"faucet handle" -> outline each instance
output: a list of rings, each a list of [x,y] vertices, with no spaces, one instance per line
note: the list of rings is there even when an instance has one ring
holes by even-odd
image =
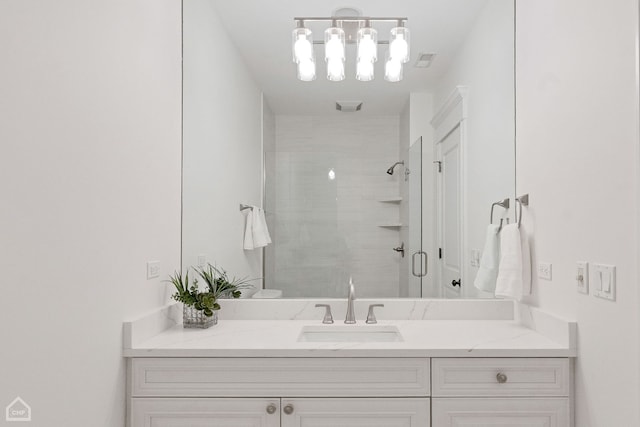
[[[384,307],[384,304],[370,304],[369,307],[368,313],[366,321],[367,324],[376,324],[377,320],[375,316],[374,309],[376,307]]]
[[[325,324],[333,324],[334,322],[332,315],[331,308],[332,307],[328,304],[316,304],[315,307],[324,307],[325,309],[325,314],[322,323]]]

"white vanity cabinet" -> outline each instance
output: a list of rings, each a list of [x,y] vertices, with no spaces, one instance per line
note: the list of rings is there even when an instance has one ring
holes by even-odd
[[[571,425],[570,395],[571,387],[571,366],[569,358],[432,358],[432,422],[434,427],[475,426],[550,427],[566,427]]]
[[[337,427],[477,427],[496,426],[527,427],[571,427],[571,364],[569,358],[361,358],[326,357],[276,358],[162,358],[131,358],[128,365],[129,427]]]

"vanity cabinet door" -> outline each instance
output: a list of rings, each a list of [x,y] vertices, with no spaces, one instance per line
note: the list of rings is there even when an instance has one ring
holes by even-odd
[[[526,427],[570,427],[569,398],[432,398],[432,409],[433,415],[432,419],[433,427],[482,427],[493,426]]]
[[[191,398],[187,399],[165,398],[133,398],[132,403],[129,427],[280,427],[280,399],[226,398]]]
[[[282,398],[281,427],[408,427],[430,427],[430,405],[429,398],[312,398],[290,399]]]

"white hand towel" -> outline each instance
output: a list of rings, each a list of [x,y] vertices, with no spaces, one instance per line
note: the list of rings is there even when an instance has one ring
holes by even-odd
[[[496,288],[496,282],[498,274],[498,268],[500,260],[500,256],[499,225],[490,224],[487,228],[486,238],[483,252],[478,272],[474,281],[474,286],[480,290],[493,293]]]
[[[518,224],[511,224],[503,227],[501,231],[500,246],[501,255],[495,295],[515,299],[519,302],[523,296],[531,293],[531,267],[530,250],[527,236],[523,229],[518,228]]]
[[[254,248],[258,248],[266,246],[272,242],[269,233],[263,209],[258,207],[254,207],[251,213],[252,217],[253,215],[252,228],[253,244]]]
[[[523,224],[520,229],[522,260],[523,286],[523,295],[531,295],[532,291],[532,267],[530,245],[527,232]]]
[[[246,220],[244,236],[243,248],[246,250],[252,250],[255,248],[253,236],[253,228],[254,220],[253,209],[257,209],[255,207],[250,210],[246,216]]]

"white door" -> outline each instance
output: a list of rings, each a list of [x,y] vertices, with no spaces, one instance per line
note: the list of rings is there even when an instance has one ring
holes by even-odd
[[[282,427],[428,427],[430,423],[430,407],[429,398],[318,398],[282,399]]]
[[[133,398],[132,403],[130,427],[280,427],[280,399],[224,398]]]
[[[432,421],[434,427],[560,427],[570,427],[569,398],[432,398],[432,405],[433,416]]]
[[[438,259],[440,284],[442,291],[442,296],[446,298],[455,298],[460,297],[461,291],[462,251],[461,206],[461,137],[460,126],[456,126],[438,145],[440,166],[438,175],[439,181],[438,201],[439,233],[439,248]]]

